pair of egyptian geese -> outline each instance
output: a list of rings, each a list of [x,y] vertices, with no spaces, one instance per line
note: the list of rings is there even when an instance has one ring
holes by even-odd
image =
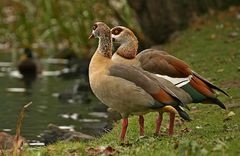
[[[156,128],[155,133],[159,134],[164,112],[169,112],[170,116],[168,135],[173,135],[175,115],[177,113],[184,119],[189,121],[190,119],[189,115],[184,111],[183,107],[188,108],[186,104],[193,103],[210,103],[215,104],[226,110],[226,108],[222,102],[218,100],[214,90],[217,90],[228,96],[226,92],[217,87],[195,72],[183,61],[171,55],[166,52],[152,49],[147,49],[137,54],[138,45],[138,41],[133,32],[127,28],[122,26],[117,26],[111,29],[104,22],[98,22],[93,25],[92,33],[89,38],[99,38],[98,48],[92,57],[89,67],[89,77],[91,89],[98,99],[111,109],[121,114],[122,118],[122,128],[120,136],[120,140],[124,140],[126,134],[128,123],[128,117],[131,115],[139,115],[140,136],[144,136],[144,119],[143,115],[149,112],[158,112],[158,117],[156,123]],[[120,46],[112,56],[112,42],[116,42],[120,44]]]

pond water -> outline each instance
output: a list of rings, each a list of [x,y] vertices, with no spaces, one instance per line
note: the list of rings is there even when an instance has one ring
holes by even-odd
[[[24,86],[22,81],[18,78],[9,76],[10,71],[14,70],[14,67],[0,67],[1,71],[0,72],[0,131],[7,131],[11,134],[15,134],[16,123],[20,109],[26,104],[32,101],[32,103],[27,109],[22,128],[21,135],[31,142],[42,139],[39,136],[47,127],[49,123],[51,123],[60,126],[73,126],[75,130],[92,135],[100,135],[106,126],[111,125],[112,119],[105,113],[106,107],[97,100],[93,94],[89,91],[82,90],[79,94],[83,94],[83,99],[86,95],[89,100],[81,100],[81,98],[77,100],[67,99],[69,100],[60,100],[56,95],[66,92],[71,91],[78,78],[72,79],[67,79],[57,76],[44,76],[35,81],[29,94],[24,93],[20,90],[16,92],[8,91],[9,88],[23,88]],[[44,70],[48,70],[55,71],[63,69],[65,65],[56,65],[44,64]],[[11,57],[9,54],[0,52],[0,62],[11,62]]]

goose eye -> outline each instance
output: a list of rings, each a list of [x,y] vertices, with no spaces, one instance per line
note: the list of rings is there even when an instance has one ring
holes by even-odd
[[[94,24],[92,29],[95,30],[96,30],[97,26],[97,24]]]
[[[116,28],[111,32],[115,35],[117,35],[121,33],[122,29],[120,28]]]

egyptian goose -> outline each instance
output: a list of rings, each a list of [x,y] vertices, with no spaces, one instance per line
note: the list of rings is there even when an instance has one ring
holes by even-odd
[[[23,77],[23,80],[26,86],[26,87],[30,87],[32,82],[37,78],[38,74],[42,73],[41,72],[41,68],[39,63],[34,57],[30,48],[25,48],[24,51],[23,55],[20,58],[20,62],[19,60],[18,66],[17,66],[20,73]]]
[[[91,59],[89,66],[89,80],[91,88],[93,92],[99,100],[113,110],[121,114],[122,118],[123,118],[120,139],[124,140],[128,124],[128,119],[129,115],[139,115],[140,135],[144,135],[144,121],[143,114],[153,111],[167,111],[171,113],[171,118],[169,130],[169,134],[173,134],[173,125],[175,113],[179,113],[180,116],[186,120],[190,120],[190,119],[186,112],[180,108],[181,103],[179,99],[172,93],[170,88],[163,86],[157,76],[148,72],[130,65],[115,63],[111,60],[112,54],[112,42],[110,28],[105,24],[101,22],[98,22],[94,24],[91,36],[88,38],[99,38],[99,42],[98,47]],[[178,88],[173,85],[173,87]]]
[[[120,46],[113,55],[112,60],[115,62],[129,64],[139,67],[145,70],[155,74],[158,76],[166,79],[182,89],[190,95],[192,99],[191,101],[185,99],[185,102],[190,103],[209,103],[216,104],[222,108],[226,109],[224,105],[221,101],[217,99],[217,95],[215,94],[214,90],[218,90],[228,96],[226,92],[217,87],[201,76],[192,70],[186,63],[179,59],[171,55],[166,52],[153,49],[147,49],[137,54],[138,45],[138,41],[136,37],[133,32],[129,29],[125,27],[121,26],[117,26],[111,29],[112,37],[113,41],[117,42]],[[162,117],[162,113],[159,113],[157,123],[156,134],[158,134],[160,128]]]

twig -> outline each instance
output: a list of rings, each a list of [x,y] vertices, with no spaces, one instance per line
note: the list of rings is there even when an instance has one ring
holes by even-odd
[[[14,143],[13,150],[13,155],[16,155],[17,151],[19,147],[18,146],[19,139],[20,137],[21,129],[25,113],[25,109],[31,105],[33,103],[31,102],[27,103],[29,104],[24,105],[19,114],[17,123],[16,128],[16,133],[14,141],[13,145]]]

